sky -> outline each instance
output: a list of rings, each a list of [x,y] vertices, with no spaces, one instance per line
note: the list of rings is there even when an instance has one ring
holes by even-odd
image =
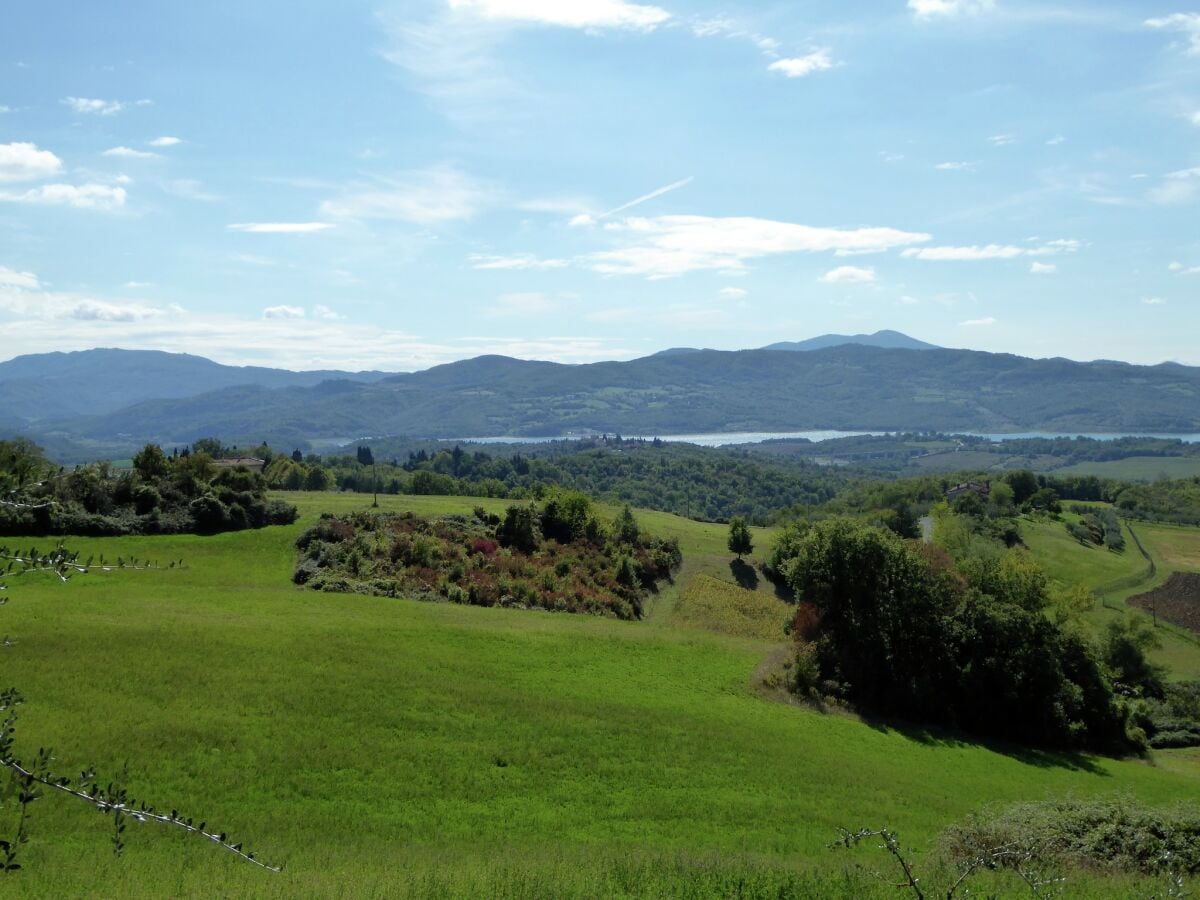
[[[1031,0],[791,0],[776,3],[606,0],[498,0],[114,2],[45,1],[7,5],[0,31],[0,357],[101,346],[191,352],[228,364],[407,371],[486,353],[569,362],[635,358],[677,345],[735,350],[817,335],[895,329],[935,344],[1032,356],[1200,364],[1200,9],[1182,0],[1108,3]]]

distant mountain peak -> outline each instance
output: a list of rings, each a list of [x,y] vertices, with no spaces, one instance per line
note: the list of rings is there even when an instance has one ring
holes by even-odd
[[[935,345],[913,338],[895,330],[881,330],[871,334],[845,335],[827,334],[800,341],[791,342],[787,341],[779,342],[760,348],[767,350],[800,351],[809,351],[850,344],[855,344],[888,349],[905,349],[920,350],[941,349]]]

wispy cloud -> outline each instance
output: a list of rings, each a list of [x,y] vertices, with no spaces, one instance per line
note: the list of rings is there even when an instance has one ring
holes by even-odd
[[[519,292],[501,295],[494,304],[485,307],[484,311],[486,315],[494,317],[514,317],[546,315],[558,311],[562,305],[558,298],[539,292]]]
[[[1175,171],[1167,174],[1159,184],[1148,192],[1148,196],[1151,201],[1160,205],[1178,205],[1190,202],[1200,196],[1200,167]]]
[[[149,141],[149,145],[158,148],[166,148],[178,145],[183,143],[182,139],[172,136],[162,136]]]
[[[77,97],[65,97],[61,102],[77,113],[83,114],[111,116],[133,106],[144,106],[151,105],[152,101],[144,99],[131,102]]]
[[[999,322],[996,318],[989,316],[989,317],[967,320],[959,323],[961,327],[990,327],[995,325]]]
[[[1192,266],[1190,267],[1178,262],[1173,262],[1168,265],[1168,270],[1176,274],[1189,275],[1193,275],[1200,274],[1200,266]]]
[[[0,265],[0,287],[11,287],[34,290],[40,288],[40,281],[34,273],[14,270]]]
[[[1142,304],[1152,306],[1157,306],[1166,305],[1166,300],[1157,296],[1150,296],[1148,297],[1143,297],[1141,301]]]
[[[994,134],[988,138],[989,143],[997,147],[1009,146],[1016,142],[1016,137],[1010,133]]]
[[[325,201],[321,207],[322,213],[333,218],[394,220],[424,225],[433,225],[472,218],[496,200],[497,190],[449,166],[436,166],[427,169],[409,172],[395,178],[379,178],[375,184],[356,186],[337,198]]]
[[[908,0],[907,6],[917,17],[928,19],[940,17],[948,17],[985,12],[992,10],[995,6],[994,0]]]
[[[21,193],[0,191],[0,201],[38,205],[69,206],[74,208],[104,211],[111,211],[124,206],[127,194],[124,188],[92,183],[80,185],[60,184],[43,185]]]
[[[543,259],[530,254],[519,254],[506,256],[477,254],[470,256],[471,268],[482,270],[515,270],[519,271],[560,269],[569,265],[569,261],[562,259]]]
[[[689,272],[708,270],[738,272],[744,270],[750,260],[779,254],[829,252],[841,255],[878,252],[928,241],[931,235],[883,227],[847,229],[827,228],[749,217],[662,216],[655,218],[629,218],[606,226],[606,232],[630,241],[629,246],[614,250],[595,252],[585,258],[585,264],[596,272],[609,275],[641,275],[653,278],[668,278]]]
[[[108,157],[145,160],[159,159],[161,158],[159,154],[147,151],[141,151],[124,146],[117,146],[104,151],[102,155]]]
[[[279,305],[265,308],[262,314],[264,319],[302,319],[306,317],[306,313],[303,307],[290,305]]]
[[[246,233],[273,234],[301,234],[321,232],[335,227],[333,223],[319,222],[266,222],[262,223],[238,223],[226,225],[227,230]]]
[[[35,144],[26,142],[0,144],[0,183],[7,183],[38,180],[52,177],[60,172],[63,166],[62,161],[52,152],[39,149]]]
[[[1056,264],[1048,263],[1043,263],[1035,261],[1031,263],[1030,273],[1037,275],[1052,275],[1057,273],[1058,269]]]
[[[804,56],[778,59],[768,66],[769,71],[781,73],[789,78],[805,77],[815,72],[825,71],[834,68],[834,63],[831,50],[827,48],[820,48]]]
[[[583,29],[627,29],[650,30],[672,18],[670,13],[660,7],[626,2],[622,0],[524,0],[449,0],[450,10],[472,14],[487,20],[502,21]]]
[[[876,281],[876,270],[872,267],[841,266],[830,271],[821,276],[819,281],[830,284],[853,284],[872,283]]]
[[[1029,247],[996,244],[965,246],[949,246],[909,248],[902,251],[902,256],[927,261],[969,261],[1004,260],[1022,257],[1036,257],[1076,252],[1082,247],[1081,241],[1072,239],[1060,239]]]
[[[1186,52],[1191,55],[1200,55],[1200,12],[1189,12],[1185,13],[1176,13],[1166,16],[1147,19],[1144,24],[1151,28],[1181,32],[1187,40]]]
[[[976,167],[976,163],[963,161],[947,161],[935,165],[934,168],[941,171],[975,171]]]
[[[734,287],[724,287],[718,292],[721,297],[733,300],[740,300],[745,298],[749,292],[745,289]]]

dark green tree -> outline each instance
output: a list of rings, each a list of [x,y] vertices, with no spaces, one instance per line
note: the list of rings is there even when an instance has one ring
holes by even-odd
[[[744,556],[753,552],[752,538],[747,525],[745,518],[740,516],[736,516],[731,519],[728,540],[728,549],[737,556],[739,560]]]

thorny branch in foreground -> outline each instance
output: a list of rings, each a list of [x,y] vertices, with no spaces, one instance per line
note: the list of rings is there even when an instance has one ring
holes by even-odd
[[[132,799],[121,782],[100,783],[93,770],[84,770],[76,780],[56,775],[50,770],[52,751],[40,748],[34,764],[26,765],[13,754],[17,706],[24,700],[14,687],[0,692],[0,760],[0,767],[10,770],[16,789],[15,795],[21,811],[13,840],[0,840],[0,870],[12,872],[22,868],[18,858],[19,849],[29,841],[29,806],[44,795],[44,787],[89,804],[102,813],[113,817],[112,843],[115,854],[120,855],[124,848],[124,834],[127,818],[142,823],[151,822],[175,828],[208,840],[245,861],[272,872],[280,872],[282,867],[264,863],[238,843],[231,842],[225,833],[208,829],[205,821],[195,825],[193,818],[181,816],[176,809],[165,815],[144,801]],[[43,554],[32,548],[27,554],[0,546],[0,564],[7,562],[7,567],[0,574],[0,592],[6,590],[5,578],[35,572],[52,573],[65,583],[72,575],[96,571],[106,572],[122,569],[145,570],[159,567],[153,563],[121,558],[109,563],[102,556],[97,564],[91,559],[81,563],[77,554],[69,551],[60,543],[54,550]],[[6,636],[3,645],[12,645]]]

